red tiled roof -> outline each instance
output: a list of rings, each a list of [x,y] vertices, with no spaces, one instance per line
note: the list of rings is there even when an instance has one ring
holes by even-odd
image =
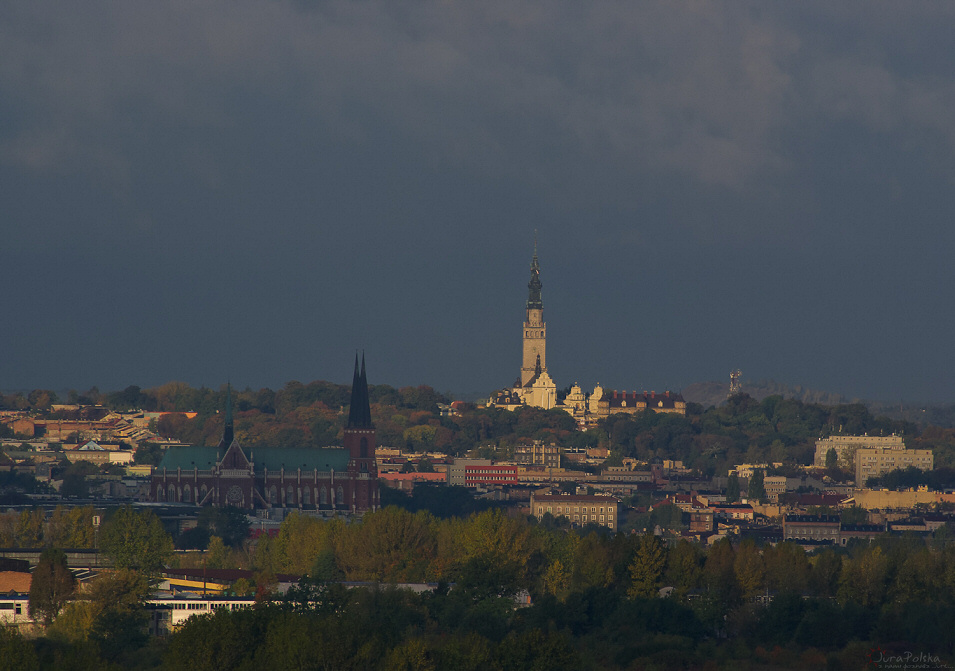
[[[29,593],[33,576],[29,573],[13,571],[2,571],[0,574],[0,594],[9,594],[10,592],[23,593]]]

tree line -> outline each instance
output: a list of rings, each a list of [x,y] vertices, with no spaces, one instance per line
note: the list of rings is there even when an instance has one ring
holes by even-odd
[[[69,669],[120,663],[129,668],[258,668],[265,664],[309,668],[479,668],[502,669],[545,668],[737,668],[740,663],[777,668],[861,668],[868,648],[920,649],[950,660],[955,643],[948,634],[955,623],[955,550],[950,529],[942,528],[930,539],[894,535],[806,553],[795,543],[764,544],[723,539],[708,547],[682,540],[667,541],[652,534],[612,534],[596,529],[569,529],[547,515],[541,520],[508,517],[497,508],[458,518],[439,518],[390,506],[350,525],[342,520],[323,521],[294,513],[285,519],[275,537],[264,536],[229,547],[220,541],[205,554],[203,565],[253,568],[260,608],[197,617],[164,641],[151,641],[142,635],[144,589],[135,576],[146,576],[171,558],[171,541],[149,513],[120,508],[109,543],[118,567],[85,598],[37,612],[54,614],[45,637],[25,647],[13,636],[0,640],[0,651]],[[384,587],[346,591],[339,583],[347,580],[375,583],[432,582],[435,589],[421,594]],[[304,574],[301,585],[284,597],[270,593],[277,573]],[[530,595],[533,605],[517,609],[515,596]],[[153,549],[144,555],[136,550],[147,538]]]

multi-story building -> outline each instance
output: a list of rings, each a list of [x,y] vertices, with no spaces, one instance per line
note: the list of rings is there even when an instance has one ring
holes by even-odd
[[[787,490],[787,478],[784,476],[765,476],[763,482],[767,498],[771,503],[778,503],[779,499]]]
[[[589,398],[589,404],[590,412],[599,419],[618,413],[629,414],[637,414],[648,409],[661,413],[672,413],[686,415],[686,403],[681,395],[667,391],[659,394],[654,391],[646,392],[606,391],[598,384]]]
[[[515,465],[493,464],[489,465],[480,465],[466,466],[464,475],[466,487],[474,488],[498,485],[517,485],[519,481],[518,477],[519,467]]]
[[[707,506],[713,510],[716,517],[725,520],[754,520],[755,516],[755,512],[751,505],[747,503],[737,503],[715,502]]]
[[[860,448],[855,451],[855,481],[857,487],[864,487],[867,480],[872,477],[877,477],[893,470],[914,467],[924,471],[931,471],[934,467],[934,460],[933,451],[926,449],[890,449],[879,447],[875,448]]]
[[[514,457],[514,462],[525,465],[538,465],[547,468],[560,468],[560,463],[561,451],[560,447],[555,444],[545,445],[541,440],[535,440],[531,445],[519,445],[515,448]]]
[[[568,494],[532,494],[530,503],[531,513],[539,519],[548,513],[556,517],[567,517],[574,526],[583,526],[589,524],[597,524],[615,531],[618,527],[619,517],[619,500],[610,496],[572,495]]]
[[[714,527],[715,514],[712,509],[707,508],[705,509],[693,509],[688,513],[689,521],[689,531],[692,533],[707,533],[713,531]]]
[[[840,518],[837,516],[785,515],[783,525],[783,540],[822,542],[837,544],[839,538],[840,528]]]
[[[447,475],[447,482],[449,486],[461,486],[474,488],[492,485],[515,485],[519,483],[518,475],[521,469],[518,465],[496,464],[489,459],[455,459],[453,463],[448,466]]]
[[[879,448],[885,450],[906,450],[901,436],[894,435],[888,436],[864,436],[834,436],[817,440],[813,464],[817,468],[825,468],[828,454],[830,450],[834,451],[838,466],[850,470],[855,470],[855,454],[860,449]]]

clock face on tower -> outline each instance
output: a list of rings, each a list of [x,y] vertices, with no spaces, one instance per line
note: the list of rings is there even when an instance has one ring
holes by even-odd
[[[232,504],[237,504],[241,503],[243,497],[241,488],[237,485],[233,485],[228,489],[226,497],[227,503]]]

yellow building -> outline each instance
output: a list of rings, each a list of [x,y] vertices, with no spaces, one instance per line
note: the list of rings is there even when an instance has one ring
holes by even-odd
[[[912,449],[860,448],[855,451],[855,475],[857,487],[863,487],[869,478],[879,476],[894,470],[914,467],[924,471],[931,471],[934,467],[934,457],[931,450],[923,449]]]

